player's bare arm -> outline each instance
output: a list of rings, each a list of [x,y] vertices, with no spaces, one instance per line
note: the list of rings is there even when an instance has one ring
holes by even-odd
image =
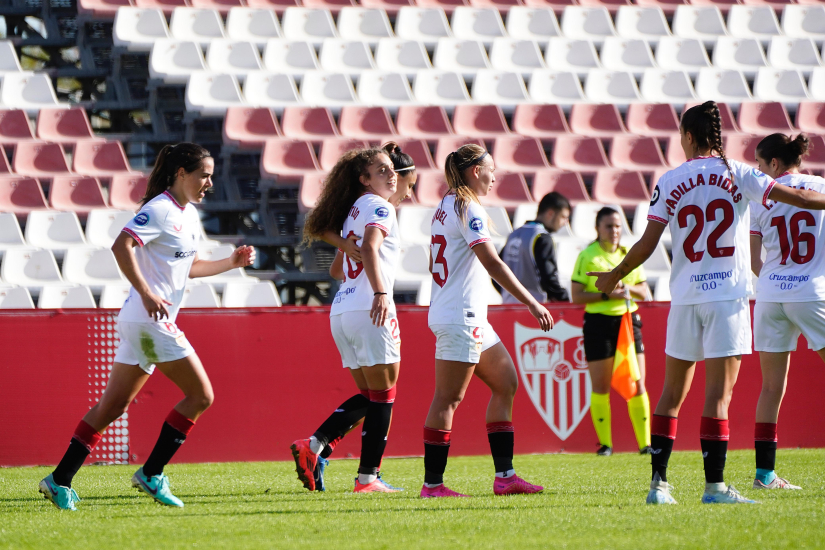
[[[134,248],[139,245],[134,238],[125,232],[121,232],[114,242],[112,249],[119,267],[129,282],[140,296],[150,317],[157,321],[170,316],[167,307],[171,302],[167,301],[153,293],[150,289],[138,266]]]
[[[806,210],[825,210],[825,195],[808,189],[796,189],[777,183],[771,189],[768,198],[775,201],[785,203]]]
[[[762,237],[759,235],[752,235],[750,237],[750,246],[751,266],[752,272],[759,277],[763,264],[761,257],[762,245]]]
[[[587,275],[597,277],[595,285],[600,291],[609,294],[613,292],[621,280],[646,261],[656,249],[666,225],[655,221],[650,220],[641,239],[633,245],[621,263],[610,272],[588,272]]]
[[[370,226],[366,228],[361,250],[362,262],[366,274],[374,293],[373,305],[370,314],[371,318],[376,326],[383,326],[388,316],[390,305],[390,298],[388,294],[392,289],[385,289],[380,269],[379,250],[384,238],[384,234],[378,227]]]
[[[332,278],[336,280],[343,281],[345,280],[345,275],[343,267],[343,263],[344,255],[340,250],[338,250],[334,259],[329,269],[329,273]]]
[[[356,235],[351,235],[347,238],[342,237],[341,235],[332,231],[327,231],[322,235],[321,240],[342,251],[350,258],[357,263],[361,262],[361,248],[357,245],[357,241],[360,237]]]
[[[583,289],[586,287],[582,284],[574,281],[571,284],[571,299],[572,303],[579,304],[597,303],[603,301],[602,293],[597,293],[587,292]],[[608,296],[613,299],[623,299],[627,296],[625,292],[626,288],[621,281],[616,287]]]
[[[200,260],[197,255],[191,267],[189,275],[192,278],[206,277],[220,274],[235,268],[247,267],[253,263],[256,257],[256,252],[254,247],[244,245],[235,249],[231,255],[227,258],[220,260],[211,261],[207,260]]]

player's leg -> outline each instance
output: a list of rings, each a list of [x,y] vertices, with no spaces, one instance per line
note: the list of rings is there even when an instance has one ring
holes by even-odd
[[[796,487],[777,477],[775,470],[777,443],[777,426],[779,410],[785,393],[790,362],[790,352],[764,352],[759,353],[762,375],[762,387],[757,405],[755,423],[754,438],[756,469],[754,488],[782,488],[786,485],[790,488]]]
[[[633,321],[634,338],[637,361],[640,373],[640,378],[637,383],[637,393],[627,403],[629,415],[641,454],[650,454],[651,449],[651,414],[649,398],[645,387],[646,373],[646,361],[641,330],[642,326],[641,319],[635,312],[632,317]]]
[[[613,355],[609,357],[596,360],[588,360],[588,371],[591,381],[591,417],[598,439],[600,447],[596,454],[602,456],[611,456],[613,445],[612,438],[611,413],[609,396],[614,360]]]

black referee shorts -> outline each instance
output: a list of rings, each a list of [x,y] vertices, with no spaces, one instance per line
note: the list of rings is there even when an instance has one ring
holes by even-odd
[[[596,361],[610,358],[615,356],[622,316],[616,316],[593,313],[585,313],[583,325],[583,339],[585,355],[588,361]],[[633,312],[632,321],[636,352],[638,354],[644,353],[641,328],[642,322],[638,312]]]

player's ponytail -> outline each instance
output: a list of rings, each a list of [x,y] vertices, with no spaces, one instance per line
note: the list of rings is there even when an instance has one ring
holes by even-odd
[[[389,141],[382,146],[382,150],[388,154],[393,164],[393,169],[400,176],[405,176],[415,172],[416,169],[414,161],[411,156],[403,152],[402,151],[400,146],[395,142]]]
[[[719,156],[728,170],[732,183],[734,176],[724,150],[722,131],[722,118],[717,103],[713,101],[708,101],[700,105],[697,105],[686,110],[682,115],[681,126],[682,130],[691,134],[699,150],[709,150]]]
[[[478,197],[468,183],[464,175],[465,171],[480,162],[488,153],[485,149],[475,144],[466,144],[448,155],[445,164],[445,177],[450,191],[456,195],[455,210],[463,224],[466,220],[466,213],[468,206],[471,201],[479,203]]]
[[[173,146],[169,145],[162,147],[158,154],[152,171],[149,177],[146,192],[141,201],[142,206],[168,189],[173,185],[179,171],[182,167],[186,173],[191,173],[201,167],[204,158],[211,158],[211,153],[203,147],[194,143],[183,142]]]
[[[787,169],[799,167],[802,161],[802,157],[808,152],[810,145],[809,139],[803,134],[799,134],[793,139],[786,135],[780,133],[776,133],[766,137],[757,145],[756,152],[758,156],[764,160],[768,165],[774,157],[781,162],[783,167]]]

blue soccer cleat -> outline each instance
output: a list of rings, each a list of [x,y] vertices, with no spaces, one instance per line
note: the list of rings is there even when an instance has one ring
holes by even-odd
[[[150,477],[146,477],[143,473],[142,467],[132,476],[132,486],[151,496],[156,501],[164,505],[178,507],[184,507],[184,503],[170,492],[168,477],[162,473],[158,475]]]
[[[322,457],[318,455],[316,466],[314,470],[315,488],[316,491],[325,491],[324,477],[325,467],[329,464],[329,460]]]
[[[672,487],[669,483],[662,481],[658,473],[655,473],[651,482],[649,492],[646,499],[646,504],[677,504],[677,502],[671,494]]]
[[[713,504],[717,503],[730,504],[751,504],[758,503],[758,501],[748,499],[743,496],[732,486],[728,486],[725,491],[712,491],[706,489],[702,497],[701,502],[704,504]]]
[[[53,503],[59,509],[64,510],[77,511],[75,503],[81,501],[73,488],[57,485],[54,481],[51,473],[39,482],[39,492],[43,494],[45,498]]]

